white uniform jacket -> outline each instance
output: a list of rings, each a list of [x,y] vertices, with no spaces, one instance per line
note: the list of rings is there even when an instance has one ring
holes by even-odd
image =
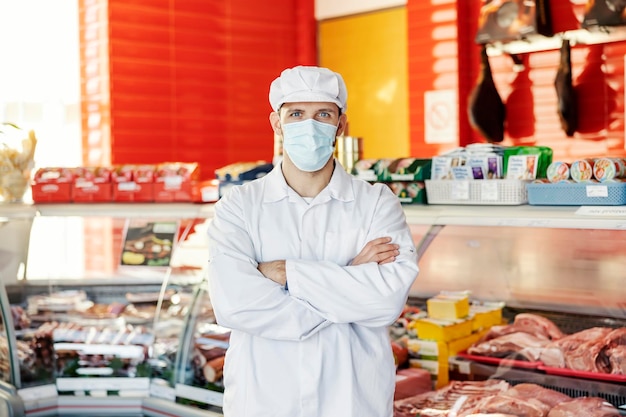
[[[329,185],[309,204],[287,185],[279,165],[263,178],[231,189],[215,206],[215,216],[209,227],[209,291],[217,322],[232,331],[225,363],[225,389],[223,410],[225,417],[391,417],[395,380],[395,367],[387,329],[400,314],[418,270],[415,246],[399,200],[384,184],[373,185],[349,175],[337,162]],[[370,240],[389,235],[401,249],[394,263],[379,265],[374,262],[356,266],[348,265]],[[287,289],[264,277],[257,269],[258,262],[286,260]]]

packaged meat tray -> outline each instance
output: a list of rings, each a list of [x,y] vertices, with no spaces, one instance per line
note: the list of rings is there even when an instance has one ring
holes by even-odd
[[[477,355],[468,354],[467,352],[459,352],[457,356],[465,359],[487,364],[508,367],[530,369],[540,369],[538,368],[544,364],[539,361],[529,361],[519,360],[507,358],[500,358],[487,356]]]
[[[550,367],[540,364],[537,369],[551,375],[565,376],[572,377],[590,379],[612,382],[619,382],[626,383],[626,375],[622,374],[613,374],[597,372],[583,371],[575,370],[567,368]]]

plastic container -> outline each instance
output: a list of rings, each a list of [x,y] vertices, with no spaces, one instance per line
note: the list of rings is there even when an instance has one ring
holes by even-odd
[[[526,204],[528,201],[526,185],[529,181],[498,179],[491,180],[471,180],[467,181],[453,180],[425,180],[428,204],[449,204],[480,205],[519,205]]]
[[[528,201],[530,205],[600,205],[604,206],[621,205],[626,205],[626,182],[596,183],[543,183],[535,182],[527,185],[528,193]]]

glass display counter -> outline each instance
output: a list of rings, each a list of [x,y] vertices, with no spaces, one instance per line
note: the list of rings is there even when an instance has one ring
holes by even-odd
[[[13,315],[12,333],[3,338],[13,343],[5,349],[8,354],[19,358],[21,362],[6,362],[9,374],[1,375],[15,397],[20,399],[29,415],[162,415],[172,415],[169,404],[143,406],[147,399],[163,400],[163,393],[175,388],[182,340],[200,284],[205,278],[205,234],[202,228],[206,219],[197,213],[203,206],[171,204],[164,210],[161,205],[93,205],[77,211],[77,205],[52,205],[39,208],[31,218],[20,216],[13,217],[14,211],[7,212],[5,224],[25,222],[28,228],[0,228],[3,242],[12,240],[24,233],[29,244],[14,254],[20,264],[5,282],[2,293]],[[194,411],[182,405],[175,415],[193,415]]]
[[[7,342],[10,366],[0,374],[5,391],[17,393],[30,415],[73,414],[107,412],[121,415],[182,416],[219,416],[222,398],[221,365],[228,342],[228,331],[216,325],[206,287],[206,226],[213,213],[213,205],[175,204],[57,205],[0,208],[0,241],[22,242],[9,255],[13,262],[3,270],[3,317],[13,313],[11,331],[0,334]],[[474,298],[486,301],[496,300],[518,310],[537,309],[563,315],[585,315],[623,320],[626,313],[620,284],[626,267],[626,209],[570,207],[406,206],[405,211],[418,249],[420,273],[410,292],[410,299],[419,303],[441,291],[470,291]],[[130,265],[121,262],[128,243],[147,259],[143,238],[127,239],[133,219],[151,223],[176,221],[175,247],[168,265]]]

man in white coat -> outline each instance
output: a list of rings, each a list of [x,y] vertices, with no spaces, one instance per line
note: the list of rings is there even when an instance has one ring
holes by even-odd
[[[346,87],[342,76],[326,68],[300,66],[284,70],[270,85],[269,100],[273,110],[269,119],[275,134],[283,136],[284,159],[265,177],[232,189],[215,206],[215,215],[209,227],[209,286],[211,300],[218,324],[231,329],[230,344],[226,356],[224,374],[225,391],[223,407],[224,417],[391,417],[395,384],[395,368],[388,330],[405,305],[410,287],[418,274],[417,257],[413,240],[398,198],[383,184],[372,185],[349,175],[333,157],[335,139],[346,127]]]

